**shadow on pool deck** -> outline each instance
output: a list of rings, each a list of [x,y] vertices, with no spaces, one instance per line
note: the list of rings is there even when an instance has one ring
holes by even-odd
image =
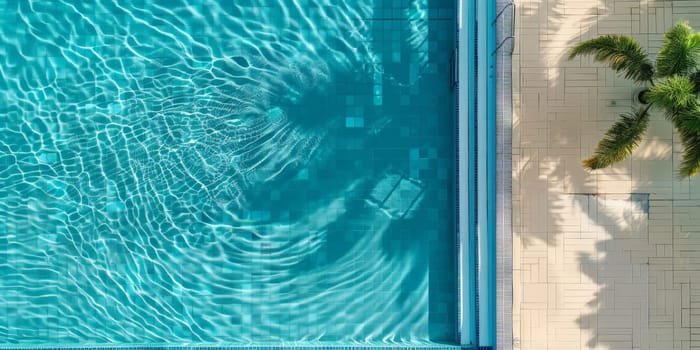
[[[514,234],[516,242],[515,280],[517,316],[515,322],[516,344],[525,349],[547,346],[561,348],[598,347],[616,349],[644,347],[649,318],[647,284],[651,280],[646,252],[650,238],[648,222],[649,195],[631,195],[645,190],[634,186],[636,174],[629,159],[609,169],[589,173],[582,168],[581,161],[590,155],[598,139],[619,113],[627,111],[629,104],[625,102],[607,108],[602,106],[606,98],[623,102],[631,90],[631,85],[613,77],[611,71],[584,58],[571,61],[566,60],[565,51],[580,40],[590,39],[611,30],[617,21],[615,3],[572,2],[557,0],[544,0],[533,3],[519,3],[519,16],[517,61],[519,90],[515,95],[518,103],[514,125]],[[648,47],[647,35],[641,45]],[[615,180],[624,184],[616,187]]]

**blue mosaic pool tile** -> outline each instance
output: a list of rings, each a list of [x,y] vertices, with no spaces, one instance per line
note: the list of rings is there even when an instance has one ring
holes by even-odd
[[[336,12],[341,3],[322,0],[270,0],[211,1],[208,5],[158,7],[150,0],[137,0],[123,6],[141,9],[131,12],[116,8],[94,8],[81,1],[69,1],[76,9],[60,8],[64,2],[35,3],[41,15],[25,17],[43,40],[35,40],[13,11],[29,9],[10,5],[0,21],[31,62],[12,51],[6,56],[19,62],[2,71],[13,77],[34,77],[9,105],[1,105],[0,139],[13,157],[0,157],[7,177],[0,178],[0,214],[10,219],[0,222],[0,262],[4,258],[14,271],[0,283],[0,345],[130,343],[136,339],[201,342],[282,342],[311,336],[339,344],[373,338],[399,343],[453,342],[455,335],[455,294],[452,215],[452,96],[449,87],[449,57],[454,37],[451,0],[378,0],[349,2],[354,11]],[[65,11],[73,25],[64,37],[53,35],[66,30],[51,15]],[[204,347],[208,349],[281,349],[290,347]],[[53,300],[21,291],[38,289]],[[17,244],[35,249],[15,254]],[[16,89],[0,79],[2,91]],[[93,19],[99,31],[77,14]],[[345,18],[356,12],[361,14],[348,23]],[[26,282],[41,279],[41,286]]]

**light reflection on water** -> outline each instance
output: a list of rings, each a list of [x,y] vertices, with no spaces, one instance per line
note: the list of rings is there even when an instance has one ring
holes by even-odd
[[[436,64],[447,62],[446,55],[430,52],[426,1],[315,0],[181,1],[11,1],[0,1],[3,35],[0,39],[0,94],[0,247],[0,320],[0,344],[347,342],[351,343],[419,343],[449,339],[453,331],[452,260],[445,252],[451,247],[449,89],[429,82],[432,91],[416,95],[421,79],[438,79]],[[376,204],[371,191],[396,174],[403,174],[404,181]],[[396,21],[386,21],[394,1],[401,10]],[[435,45],[451,42],[451,33],[442,35]],[[416,117],[428,119],[417,129]],[[383,47],[392,45],[390,58]]]

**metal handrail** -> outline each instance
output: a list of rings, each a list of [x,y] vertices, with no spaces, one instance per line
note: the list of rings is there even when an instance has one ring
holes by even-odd
[[[510,35],[513,36],[515,35],[515,25],[516,11],[516,7],[515,3],[511,3],[513,4],[511,8],[512,8],[511,23],[511,31]],[[512,48],[511,51],[511,55],[513,51],[513,49]],[[513,47],[514,49],[514,44]]]
[[[509,40],[514,40],[515,38],[515,37],[511,35],[503,39],[501,42],[491,54],[491,55],[495,55],[502,46]],[[510,54],[512,54],[514,50],[514,42],[513,45],[511,47]]]
[[[459,82],[458,51],[457,49],[453,49],[453,50],[450,57],[450,88],[453,89],[456,87]]]
[[[514,2],[512,2],[507,4],[498,12],[498,13],[492,22],[492,25],[495,25],[499,17],[504,13],[507,8],[512,7],[513,9],[513,14],[516,6]]]
[[[516,7],[515,3],[512,2],[507,4],[498,12],[497,16],[493,19],[492,25],[495,25],[500,17],[505,11],[509,6],[512,10],[511,23],[511,29],[510,36],[504,38],[501,42],[491,54],[491,55],[495,55],[502,46],[509,40],[513,41],[510,52],[511,56],[513,54],[515,45],[514,39],[515,39],[514,35],[515,31],[515,21]]]

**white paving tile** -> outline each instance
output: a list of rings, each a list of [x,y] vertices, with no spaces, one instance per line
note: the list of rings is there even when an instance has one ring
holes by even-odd
[[[700,349],[700,177],[688,180],[679,180],[676,175],[680,147],[669,124],[657,113],[652,118],[650,130],[634,157],[610,169],[588,173],[580,165],[618,114],[629,110],[632,84],[589,58],[565,59],[566,50],[576,42],[606,34],[631,34],[653,53],[659,49],[665,29],[683,18],[700,30],[700,0],[603,0],[517,0],[516,41],[513,63],[514,112],[513,119],[513,279],[514,283],[513,328],[516,349]]]

